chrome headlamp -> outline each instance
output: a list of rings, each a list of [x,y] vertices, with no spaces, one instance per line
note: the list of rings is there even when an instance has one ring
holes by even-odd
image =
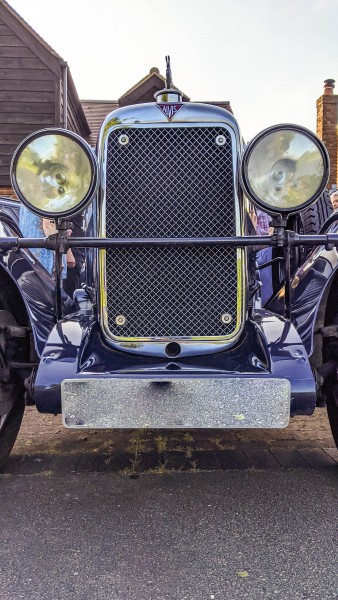
[[[287,214],[297,212],[316,200],[325,188],[329,173],[329,158],[324,144],[311,131],[299,126],[287,124],[274,126],[263,131],[250,142],[243,155],[241,175],[241,183],[245,193],[253,203],[266,212],[272,214],[282,213]]]
[[[27,137],[18,147],[13,156],[11,167],[11,177],[12,185],[19,199],[33,212],[44,217],[65,217],[80,211],[94,195],[97,183],[97,161],[88,144],[76,134],[67,130],[52,128],[39,131]]]

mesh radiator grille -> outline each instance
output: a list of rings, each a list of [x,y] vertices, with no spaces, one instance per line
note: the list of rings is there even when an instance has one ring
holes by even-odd
[[[107,153],[106,198],[106,237],[214,237],[235,234],[235,216],[231,138],[226,129],[214,127],[163,127],[159,128],[129,128],[115,130],[109,134]],[[237,270],[236,249],[211,247],[197,248],[159,247],[109,250],[106,254],[106,268],[108,327],[113,336],[131,338],[156,337],[219,336],[230,335],[237,327]],[[225,313],[233,318],[228,325],[221,320]],[[223,145],[216,144],[219,135],[223,137]],[[128,136],[127,143],[121,144],[121,136]]]

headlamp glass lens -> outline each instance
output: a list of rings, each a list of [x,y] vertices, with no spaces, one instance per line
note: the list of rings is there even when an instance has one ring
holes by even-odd
[[[284,129],[274,131],[262,138],[254,147],[249,158],[247,170],[249,184],[255,195],[272,209],[288,211],[304,204],[316,193],[322,184],[325,168],[323,156],[319,148],[313,140],[302,132]]]
[[[90,161],[84,149],[73,139],[63,134],[46,134],[34,139],[24,147],[17,161],[15,174],[17,184],[22,195],[32,207],[50,214],[61,214],[73,210],[87,195],[91,185],[93,173]]]

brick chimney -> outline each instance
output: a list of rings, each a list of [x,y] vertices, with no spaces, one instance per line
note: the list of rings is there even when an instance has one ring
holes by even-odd
[[[329,190],[337,186],[338,180],[338,95],[334,94],[335,80],[331,79],[326,79],[324,82],[324,86],[323,95],[318,99],[316,104],[317,108],[317,134],[323,141],[328,151],[330,159],[330,177],[328,183],[328,188]]]

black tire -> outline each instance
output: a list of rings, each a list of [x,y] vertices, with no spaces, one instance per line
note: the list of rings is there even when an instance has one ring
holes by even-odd
[[[3,468],[16,440],[21,424],[25,408],[24,399],[24,391],[16,388],[15,392],[18,396],[13,399],[13,405],[9,412],[6,415],[0,416],[0,471]]]
[[[290,217],[287,224],[287,228],[292,230],[299,234],[314,235],[319,233],[323,225],[333,211],[329,193],[325,190],[315,203],[297,214]],[[309,246],[304,247],[297,247],[293,249],[291,259],[291,269],[293,273],[300,265],[311,253],[315,247]]]
[[[324,338],[323,357],[324,363],[329,367],[327,375],[324,380],[323,390],[326,403],[328,416],[332,434],[336,445],[338,449],[338,340],[334,335],[333,337]],[[338,290],[336,285],[331,290],[331,294],[328,301],[330,305],[337,307],[338,297]],[[334,315],[330,314],[329,313],[326,325],[333,325],[338,327],[338,314],[336,311]]]
[[[329,391],[328,389],[326,396],[328,416],[332,434],[336,445],[338,449],[338,384],[337,379]]]
[[[300,213],[301,223],[304,234],[318,234],[323,224],[333,211],[331,202],[328,191],[324,191],[315,204],[307,208]]]
[[[329,373],[325,379],[324,384],[322,389],[325,401],[326,401],[327,412],[333,438],[338,449],[338,374],[337,351],[337,346],[336,339],[329,338],[325,345],[324,354],[324,359],[330,367]]]
[[[0,470],[2,469],[12,449],[19,431],[24,412],[25,405],[24,398],[24,386],[22,380],[14,376],[6,382],[7,377],[5,374],[0,382]],[[15,360],[15,347],[11,347],[12,340],[6,341],[3,331],[8,326],[16,326],[16,321],[11,313],[6,310],[0,310],[0,367],[6,370],[7,364],[7,353],[8,345]]]

